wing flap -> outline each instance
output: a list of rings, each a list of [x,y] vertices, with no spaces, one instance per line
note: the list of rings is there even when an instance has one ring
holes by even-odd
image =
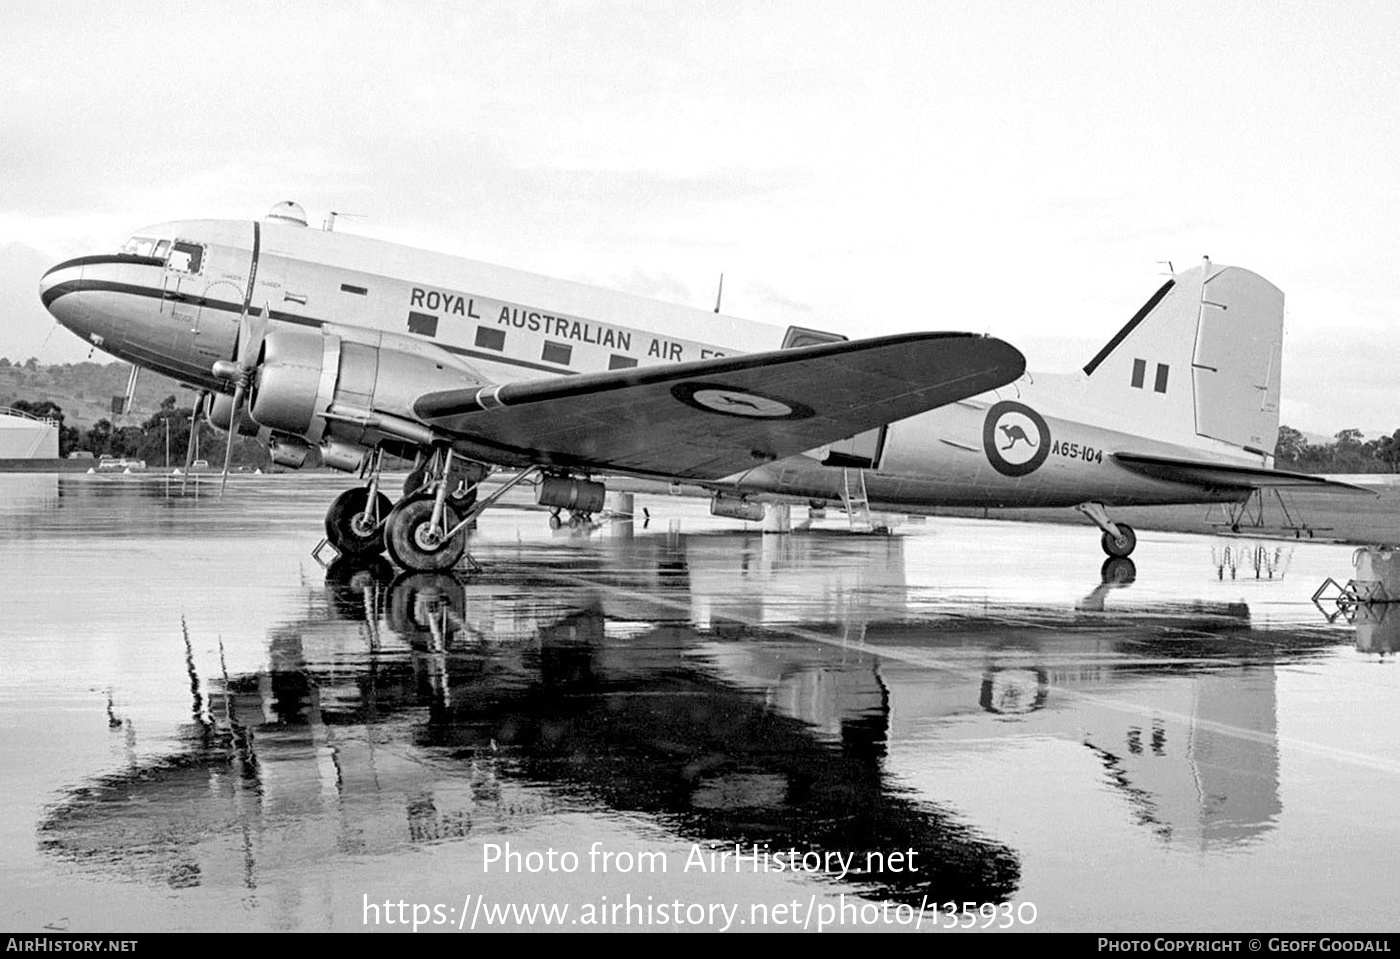
[[[1120,452],[1112,455],[1114,460],[1127,469],[1152,478],[1222,489],[1291,488],[1329,489],[1338,492],[1372,492],[1358,486],[1314,475],[1250,466],[1226,464],[1142,454]]]
[[[697,478],[717,478],[852,436],[862,431],[1002,386],[1024,372],[1024,357],[1015,348],[995,338],[959,333],[927,333],[902,335],[697,361],[430,393],[414,402],[414,412],[428,424],[494,453],[500,461],[532,462],[575,468]]]

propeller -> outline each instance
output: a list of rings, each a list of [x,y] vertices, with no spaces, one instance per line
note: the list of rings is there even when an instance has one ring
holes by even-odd
[[[186,489],[190,472],[192,468],[198,436],[198,431],[200,427],[199,420],[209,394],[208,391],[201,391],[198,396],[192,412],[182,485],[182,494]]]
[[[220,498],[225,491],[231,460],[231,450],[236,434],[238,417],[244,402],[266,334],[271,304],[267,304],[260,315],[252,315],[246,311],[241,317],[233,361],[218,361],[213,364],[212,371],[216,376],[234,381],[235,388],[231,409],[228,434],[220,488]]]

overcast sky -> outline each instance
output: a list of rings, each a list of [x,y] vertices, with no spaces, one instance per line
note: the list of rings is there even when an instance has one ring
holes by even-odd
[[[202,3],[4,2],[0,14],[0,355],[59,363],[86,357],[88,348],[52,322],[37,299],[38,275],[61,258],[113,249],[140,226],[174,218],[262,216],[276,200],[296,199],[317,224],[332,210],[360,214],[337,228],[708,308],[723,270],[726,313],[863,335],[927,329],[990,331],[1022,347],[1033,371],[1081,366],[1160,284],[1165,261],[1188,268],[1202,257],[1259,271],[1286,292],[1283,422],[1311,432],[1400,429],[1396,361],[1400,298],[1392,277],[1400,245],[1400,5],[1382,2],[912,2]]]

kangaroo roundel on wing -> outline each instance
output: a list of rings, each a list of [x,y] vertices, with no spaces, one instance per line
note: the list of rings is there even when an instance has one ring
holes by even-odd
[[[679,384],[671,388],[672,395],[681,402],[704,411],[730,416],[749,418],[793,420],[811,418],[813,410],[803,404],[750,390],[725,387],[719,384],[705,383],[691,381]]]
[[[1004,476],[1018,477],[1031,473],[1044,462],[1050,451],[1050,431],[1044,419],[1030,407],[1016,401],[1003,401],[995,404],[989,409],[984,422],[983,435],[984,451],[991,465]]]

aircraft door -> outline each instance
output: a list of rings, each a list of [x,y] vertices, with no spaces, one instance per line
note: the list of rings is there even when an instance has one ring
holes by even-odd
[[[881,426],[841,441],[829,444],[809,453],[825,465],[839,467],[868,469],[877,467],[883,450],[887,427]],[[847,336],[793,326],[788,328],[781,349],[788,349],[849,340]]]
[[[207,285],[198,301],[198,307],[192,329],[196,351],[211,363],[215,360],[229,357],[241,314],[244,291],[238,284],[230,280],[217,280]]]

